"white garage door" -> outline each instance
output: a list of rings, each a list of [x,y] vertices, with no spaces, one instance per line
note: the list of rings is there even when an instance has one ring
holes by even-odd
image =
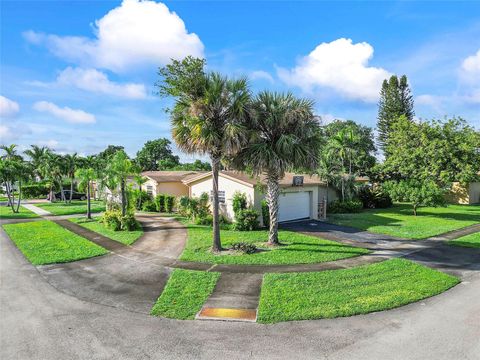
[[[286,221],[305,218],[310,218],[310,197],[309,192],[293,192],[289,193],[280,194],[279,199],[279,221]]]

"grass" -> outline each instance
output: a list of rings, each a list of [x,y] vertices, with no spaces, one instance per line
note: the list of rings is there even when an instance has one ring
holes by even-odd
[[[429,297],[436,295],[454,286],[460,282],[457,278],[403,259],[394,259],[383,262],[344,270],[333,270],[321,272],[301,273],[265,274],[263,282],[259,307],[258,321],[264,323],[273,323],[285,321],[343,317],[391,309]]]
[[[397,204],[392,207],[385,209],[375,209],[365,210],[360,213],[346,214],[333,214],[329,215],[329,221],[336,224],[353,227],[372,232],[410,239],[421,239],[426,238],[475,224],[480,222],[480,206],[468,205],[450,205],[447,207],[441,207],[435,208],[431,207],[419,208],[417,217],[413,216],[412,207],[407,204]]]
[[[131,245],[144,233],[142,229],[131,231],[115,231],[108,228],[102,223],[99,221],[101,217],[96,217],[90,220],[85,217],[70,219],[69,220],[83,227],[126,245]]]
[[[84,238],[73,233],[57,224],[50,221],[39,221],[15,224],[10,224],[2,225],[5,231],[20,250],[31,263],[35,265],[39,265],[55,263],[61,263],[84,259],[106,254],[107,250],[91,242]]]
[[[11,207],[4,206],[0,206],[0,218],[3,219],[17,219],[30,218],[34,218],[38,217],[38,215],[25,208],[22,206],[19,207],[19,213],[13,213]]]
[[[451,245],[460,246],[465,247],[480,248],[480,232],[461,237],[454,240],[447,242]]]
[[[151,311],[152,315],[185,320],[194,319],[195,315],[200,311],[204,303],[212,292],[221,273],[186,270],[182,269],[175,269],[172,273],[167,283],[165,288],[153,307]]]
[[[87,201],[78,201],[72,200],[72,204],[59,201],[53,203],[49,203],[35,204],[37,206],[45,210],[50,212],[55,215],[65,215],[85,213],[87,212]],[[105,211],[105,206],[104,201],[92,200],[91,203],[91,213],[101,212]]]
[[[268,238],[268,232],[264,230],[242,232],[230,230],[221,230],[222,247],[228,248],[235,242],[255,243],[261,251],[252,254],[232,253],[213,254],[210,250],[212,243],[212,227],[188,224],[188,239],[187,244],[180,258],[182,260],[221,264],[305,264],[332,261],[367,254],[368,250],[345,245],[335,242],[293,232],[279,230],[279,239],[282,245],[271,249],[265,244]]]

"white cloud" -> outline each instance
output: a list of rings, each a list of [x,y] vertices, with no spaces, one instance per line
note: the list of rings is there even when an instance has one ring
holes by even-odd
[[[327,125],[335,121],[335,120],[339,120],[343,121],[346,119],[339,117],[335,116],[329,113],[325,114],[321,114],[319,115],[321,120],[321,125]]]
[[[95,69],[88,69],[68,67],[60,73],[57,78],[57,84],[64,86],[74,86],[80,89],[92,92],[133,99],[143,99],[147,97],[145,86],[143,84],[127,83],[117,83],[109,80],[106,74]]]
[[[465,75],[474,76],[479,78],[480,80],[480,49],[479,49],[476,54],[470,56],[463,60],[461,68],[465,74]]]
[[[0,139],[4,139],[11,136],[12,134],[10,128],[5,125],[0,125]]]
[[[423,94],[418,96],[415,99],[415,104],[418,105],[422,105],[427,106],[431,108],[437,113],[441,114],[445,112],[442,106],[442,102],[444,101],[444,98],[440,96],[436,95],[427,94]]]
[[[469,56],[463,60],[460,70],[460,79],[462,83],[462,88],[463,98],[466,102],[471,103],[480,103],[480,49],[473,55]]]
[[[62,108],[53,103],[45,101],[39,101],[34,104],[33,108],[40,112],[45,112],[50,114],[58,118],[66,121],[70,123],[95,123],[96,121],[95,116],[82,110],[78,110],[67,107]]]
[[[0,95],[0,117],[5,117],[5,118],[14,116],[19,112],[20,108],[18,103],[5,97]]]
[[[250,73],[250,78],[253,80],[266,80],[270,82],[270,83],[274,83],[274,80],[271,74],[265,71],[261,70],[257,70]]]
[[[374,50],[372,46],[365,42],[353,44],[351,39],[340,38],[329,43],[321,43],[309,54],[301,59],[295,68],[291,69],[277,68],[278,76],[289,85],[297,86],[307,92],[312,92],[319,87],[324,87],[333,89],[347,98],[369,102],[374,102],[378,100],[382,81],[392,74],[383,68],[368,67],[368,61],[372,58]]]
[[[51,149],[53,149],[58,146],[59,142],[57,140],[53,140],[54,139],[50,140],[45,140],[47,141],[42,140],[37,142],[37,145],[41,146],[45,146]]]
[[[24,38],[31,43],[38,45],[45,44],[53,54],[67,60],[91,66],[104,68],[119,72],[127,71],[135,67],[147,64],[160,65],[168,63],[171,58],[180,59],[188,55],[199,57],[204,57],[204,45],[196,34],[188,32],[183,21],[175,12],[171,12],[165,4],[152,1],[124,0],[120,6],[113,9],[99,20],[95,21],[95,38],[50,35],[29,31],[24,34]]]

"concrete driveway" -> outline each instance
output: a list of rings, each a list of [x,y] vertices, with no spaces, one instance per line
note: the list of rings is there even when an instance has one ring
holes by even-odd
[[[36,268],[29,264],[0,229],[0,266],[1,278],[0,301],[0,358],[5,359],[235,359],[446,359],[477,359],[480,352],[480,274],[472,271],[460,285],[436,297],[391,311],[340,319],[294,322],[269,325],[212,321],[180,321],[158,318],[121,308],[84,301],[79,295],[62,293],[45,281]]]

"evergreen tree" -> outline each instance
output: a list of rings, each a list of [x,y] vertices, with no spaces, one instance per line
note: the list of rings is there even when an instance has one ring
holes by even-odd
[[[414,114],[414,105],[413,96],[409,87],[407,78],[404,74],[399,80],[397,76],[393,74],[388,81],[384,80],[381,89],[377,121],[378,135],[378,142],[385,155],[388,156],[387,149],[387,143],[392,128],[392,124],[397,121],[400,116],[404,116],[412,122]]]

